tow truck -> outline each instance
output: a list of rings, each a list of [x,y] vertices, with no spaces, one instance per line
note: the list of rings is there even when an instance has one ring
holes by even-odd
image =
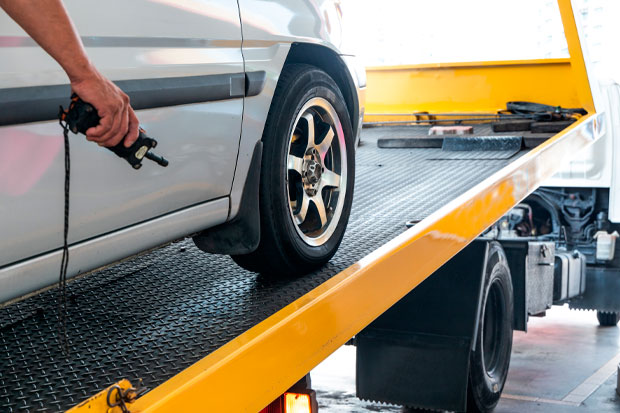
[[[521,204],[582,151],[611,136],[583,51],[580,34],[571,0],[558,0],[570,56],[565,59],[465,63],[375,68],[368,71],[367,122],[394,122],[393,114],[413,114],[420,126],[393,126],[365,129],[357,155],[357,189],[350,225],[339,252],[326,267],[305,277],[277,280],[238,269],[228,257],[202,254],[187,238],[74,280],[68,287],[68,324],[70,357],[59,348],[54,291],[48,291],[0,309],[0,411],[141,412],[313,412],[318,410],[308,372],[345,343],[357,345],[357,389],[360,398],[423,408],[462,411],[491,411],[499,398],[507,372],[513,329],[526,329],[528,316],[542,314],[550,304],[577,297],[561,293],[556,301],[552,291],[574,291],[568,283],[576,276],[553,277],[563,236],[541,240],[538,233],[519,234],[510,220]],[[559,133],[549,135],[534,148],[521,146],[512,156],[490,157],[481,151],[470,151],[464,156],[449,157],[439,148],[380,149],[377,140],[422,132],[464,111],[486,113],[518,99],[584,109],[587,113]],[[592,308],[615,313],[620,311],[613,303],[604,308],[595,296]],[[577,262],[597,263],[596,246],[586,259],[579,254]],[[473,122],[478,134],[494,135],[484,123]],[[613,209],[598,197],[595,209]],[[569,250],[566,259],[577,259]]]

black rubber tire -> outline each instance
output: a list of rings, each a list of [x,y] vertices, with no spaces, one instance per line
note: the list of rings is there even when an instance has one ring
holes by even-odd
[[[261,236],[258,249],[251,254],[232,256],[233,260],[242,267],[250,271],[280,277],[303,275],[319,268],[328,262],[336,252],[341,242],[348,223],[353,198],[355,167],[355,155],[353,130],[345,101],[337,85],[327,73],[313,66],[302,64],[292,64],[286,66],[282,72],[275,92],[262,139],[264,145],[263,150],[260,190]],[[327,100],[335,109],[343,128],[345,139],[348,175],[345,201],[339,223],[330,239],[321,246],[310,246],[299,236],[289,211],[287,187],[287,156],[288,144],[295,121],[300,111],[307,102],[314,97],[321,97]]]
[[[501,396],[508,373],[512,348],[513,330],[513,289],[510,272],[505,254],[499,243],[491,242],[489,248],[488,260],[486,266],[482,305],[477,334],[476,343],[470,357],[470,367],[468,391],[468,412],[491,412],[496,406]]]
[[[612,327],[617,325],[620,320],[619,314],[615,312],[609,312],[597,311],[597,318],[599,322],[600,326],[607,327]]]

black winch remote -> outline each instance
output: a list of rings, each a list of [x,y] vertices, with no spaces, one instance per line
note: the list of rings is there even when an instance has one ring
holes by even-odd
[[[135,169],[140,169],[142,165],[142,160],[146,158],[155,162],[159,165],[165,167],[169,164],[168,160],[151,152],[151,150],[157,146],[157,141],[147,136],[144,130],[140,127],[138,139],[127,149],[122,142],[113,147],[106,148],[113,152],[118,156],[124,159]],[[75,93],[71,97],[71,102],[67,110],[60,108],[59,119],[66,124],[64,126],[76,134],[80,133],[85,134],[88,129],[99,124],[100,118],[95,108],[90,104],[81,100]]]

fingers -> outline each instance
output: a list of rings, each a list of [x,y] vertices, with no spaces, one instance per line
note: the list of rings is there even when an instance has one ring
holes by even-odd
[[[123,140],[128,131],[129,118],[128,111],[128,107],[125,107],[122,112],[116,117],[116,121],[114,127],[110,131],[107,139],[102,140],[99,144],[100,146],[111,147],[115,146]]]
[[[126,147],[130,146],[137,140],[139,126],[137,118],[130,104],[129,97],[115,85],[103,76],[98,75],[76,82],[72,82],[72,88],[82,99],[95,107],[100,118],[99,125],[86,130],[87,139],[97,143],[102,146],[111,147],[118,145],[123,139]]]
[[[124,147],[129,147],[137,140],[139,133],[139,122],[135,113],[130,106],[128,111],[129,117],[129,130],[125,138],[124,143]]]
[[[99,121],[99,125],[95,127],[89,128],[86,132],[87,140],[99,143],[99,142],[103,141],[103,138],[107,132],[111,129],[114,119],[113,115],[102,116],[101,111],[99,114],[101,117]]]
[[[87,130],[87,139],[88,139],[97,143],[101,146],[108,146],[105,143],[115,137],[116,134],[121,125],[122,114],[117,112],[111,115],[106,116],[101,118],[99,127],[102,127],[102,132],[99,136],[95,135],[90,137]]]
[[[97,142],[100,146],[111,147],[118,145],[126,137],[131,137],[128,145],[125,141],[126,148],[132,145],[138,137],[138,119],[130,106],[126,105],[120,113],[116,113],[114,117],[108,116],[101,118],[100,123],[97,127],[87,130],[87,140]]]
[[[87,140],[98,143],[100,146],[111,147],[115,146],[124,139],[124,147],[130,147],[137,140],[139,133],[139,122],[132,108],[128,106],[124,113],[111,120],[111,115],[105,118],[101,118],[100,125],[96,127],[87,130]]]

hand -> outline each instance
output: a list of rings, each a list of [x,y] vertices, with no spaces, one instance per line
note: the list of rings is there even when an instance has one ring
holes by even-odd
[[[86,76],[71,80],[72,90],[84,101],[94,106],[100,118],[99,125],[91,128],[86,131],[87,140],[95,142],[101,146],[110,147],[115,146],[124,139],[124,146],[129,147],[137,140],[139,132],[139,122],[131,106],[129,97],[113,83],[98,72],[92,68]]]

